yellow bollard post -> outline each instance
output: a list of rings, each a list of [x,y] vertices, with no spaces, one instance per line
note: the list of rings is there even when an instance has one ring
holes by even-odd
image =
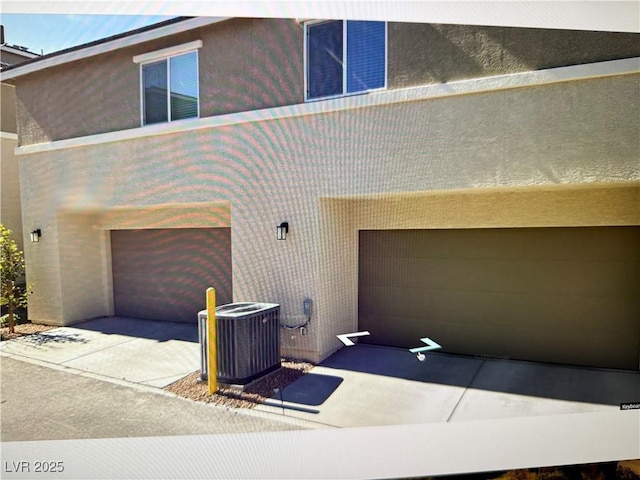
[[[207,320],[207,353],[208,361],[207,365],[208,369],[208,378],[209,394],[215,393],[217,389],[217,335],[216,316],[215,311],[216,307],[215,288],[209,287],[206,292]]]

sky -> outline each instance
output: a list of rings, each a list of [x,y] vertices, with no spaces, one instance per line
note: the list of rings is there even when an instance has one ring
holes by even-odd
[[[32,52],[40,54],[47,54],[64,49],[163,21],[173,17],[149,15],[115,15],[103,14],[97,15],[75,14],[7,14],[3,13],[0,17],[1,22],[5,29],[5,42],[9,45],[18,45],[26,47]]]
[[[365,19],[374,14],[371,19],[388,20],[396,16],[405,21],[428,21],[436,23],[457,23],[555,28],[600,29],[616,31],[640,31],[638,2],[632,0],[627,2],[567,1],[527,2],[523,0],[512,0],[496,3],[489,2],[429,1],[416,2],[354,1],[321,2],[260,0],[238,3],[216,0],[190,2],[162,0],[145,1],[139,0],[114,0],[110,3],[68,0],[62,3],[50,0],[44,4],[31,0],[1,0],[4,12],[33,12],[44,11],[80,13],[1,13],[0,20],[5,27],[5,40],[7,44],[24,46],[34,53],[46,54],[159,22],[173,17],[157,15],[131,15],[136,12],[194,15],[229,16],[277,16],[295,18],[343,18],[355,10],[362,11]],[[88,14],[84,12],[98,12],[101,14]],[[113,15],[117,12],[126,14]]]

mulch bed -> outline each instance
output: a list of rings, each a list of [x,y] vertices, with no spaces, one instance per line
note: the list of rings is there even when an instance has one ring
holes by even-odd
[[[9,333],[9,327],[2,327],[0,330],[0,336],[2,341],[9,340],[17,338],[28,335],[35,334],[50,330],[58,327],[54,326],[37,324],[31,323],[25,323],[21,324],[15,325],[15,333]]]
[[[200,380],[200,371],[195,372],[168,386],[164,389],[178,395],[192,400],[224,406],[231,408],[253,408],[273,396],[275,388],[283,389],[306,374],[314,366],[310,363],[293,360],[283,360],[279,369],[264,376],[247,385],[242,391],[232,388],[220,386],[215,394],[210,395],[208,389],[208,382]]]

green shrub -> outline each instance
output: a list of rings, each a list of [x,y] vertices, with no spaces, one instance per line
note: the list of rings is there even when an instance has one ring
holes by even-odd
[[[23,289],[16,283],[25,275],[25,265],[23,252],[19,250],[16,243],[11,237],[12,232],[0,223],[0,305],[6,307],[7,311],[6,315],[6,322],[10,333],[13,333],[15,328],[16,310],[22,307],[26,307],[29,295],[33,292],[30,285]]]

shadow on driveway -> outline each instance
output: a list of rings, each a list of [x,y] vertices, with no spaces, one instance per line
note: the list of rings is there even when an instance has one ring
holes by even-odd
[[[298,380],[286,387],[282,392],[281,396],[274,395],[272,398],[276,398],[281,400],[287,402],[311,406],[319,406],[327,400],[343,381],[341,377],[320,374],[308,373]]]
[[[172,340],[180,340],[189,342],[198,343],[198,334],[197,323],[182,323],[143,319],[136,319],[121,317],[105,317],[84,321],[70,326],[74,328],[103,333],[110,335],[120,335],[138,338],[144,338],[161,342]]]
[[[323,367],[393,377],[420,382],[462,387],[471,389],[560,400],[608,405],[640,401],[640,372],[557,365],[522,361],[485,358],[430,352],[424,362],[418,361],[415,355],[403,349],[359,344],[351,347],[344,347],[319,365]]]
[[[81,344],[85,344],[89,341],[78,334],[61,331],[52,331],[50,332],[46,332],[27,335],[21,338],[21,340],[24,344],[35,347],[51,344],[68,344],[72,343]]]

